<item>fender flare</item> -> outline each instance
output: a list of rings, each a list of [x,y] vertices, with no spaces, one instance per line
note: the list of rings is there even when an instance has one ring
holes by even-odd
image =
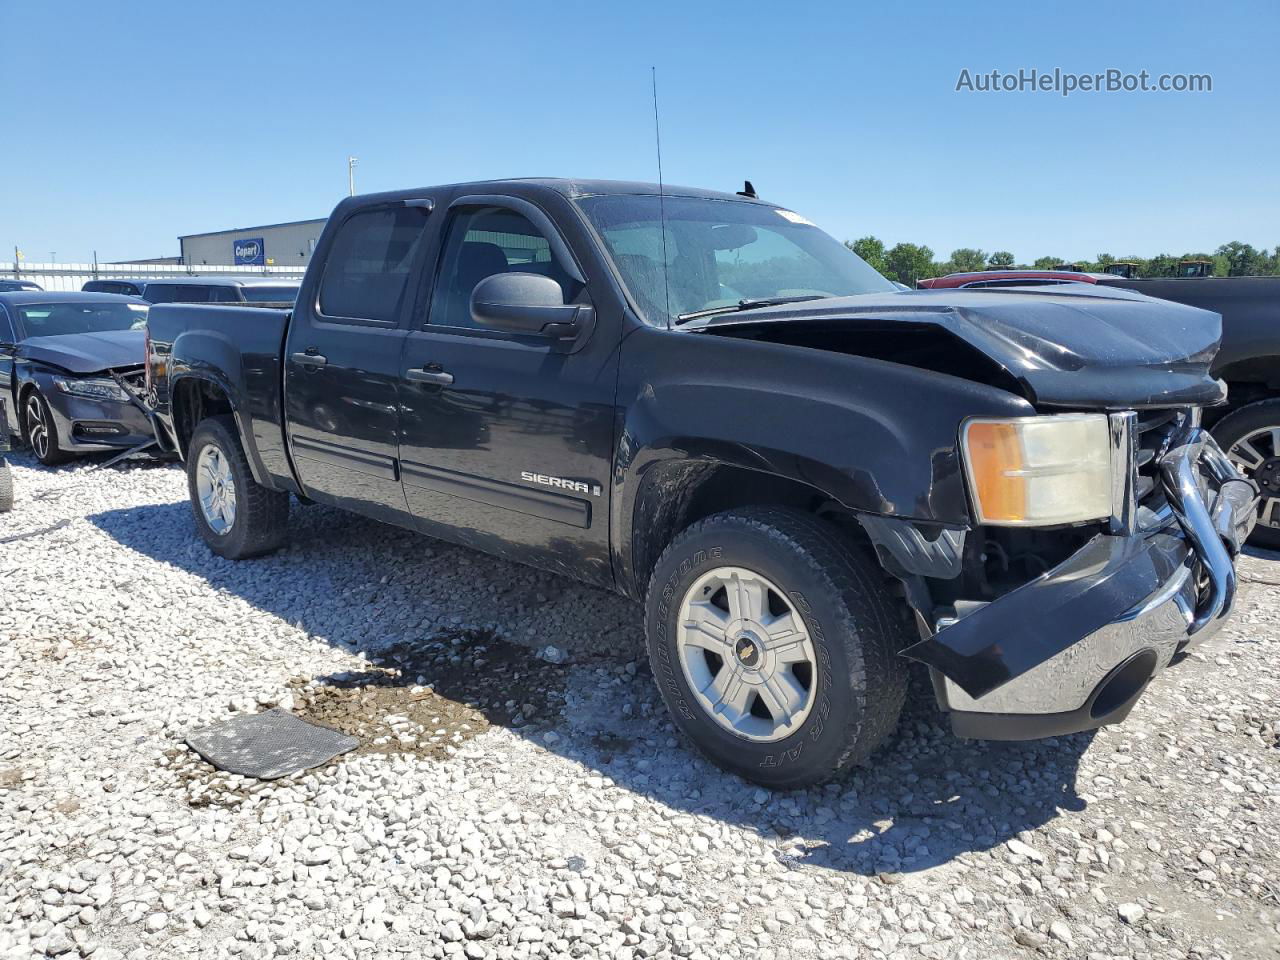
[[[212,367],[184,368],[180,371],[175,371],[169,376],[170,416],[175,434],[179,432],[182,419],[179,402],[183,386],[188,383],[211,385],[227,399],[240,441],[245,452],[254,482],[271,489],[275,487],[263,465],[244,408],[243,400],[220,371]],[[175,444],[181,454],[184,446],[180,438],[174,438],[180,441]]]

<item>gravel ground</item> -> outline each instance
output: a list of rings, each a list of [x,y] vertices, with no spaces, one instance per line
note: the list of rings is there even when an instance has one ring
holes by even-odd
[[[171,467],[45,470],[14,456],[19,505],[0,520],[0,957],[397,957],[613,957],[1244,958],[1280,956],[1280,564],[1259,555],[1243,560],[1245,583],[1233,625],[1162,678],[1121,728],[1020,746],[952,739],[926,703],[911,707],[898,738],[846,783],[797,793],[769,793],[717,771],[677,740],[660,707],[642,654],[638,608],[611,595],[322,507],[295,508],[288,550],[240,565],[215,558],[195,537],[181,472]],[[186,731],[277,703],[363,737],[362,748],[308,774],[264,784],[216,773],[182,745]]]

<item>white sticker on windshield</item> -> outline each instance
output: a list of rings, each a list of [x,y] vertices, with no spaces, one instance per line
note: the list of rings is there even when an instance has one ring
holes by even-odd
[[[798,214],[788,210],[782,209],[776,209],[778,215],[793,223],[811,226],[816,226],[810,220]]]

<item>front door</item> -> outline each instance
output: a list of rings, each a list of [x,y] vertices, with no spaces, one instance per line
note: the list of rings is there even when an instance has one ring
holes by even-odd
[[[317,288],[300,295],[284,351],[286,416],[291,454],[304,492],[311,498],[393,522],[407,522],[408,516],[397,466],[401,353],[406,331],[403,322],[407,284],[423,253],[430,207],[396,204],[356,211],[339,225],[324,255],[325,268]]]
[[[418,318],[405,340],[401,368],[400,464],[408,505],[423,531],[604,585],[613,582],[608,547],[608,502],[617,366],[617,332],[600,326],[573,353],[560,352],[550,340],[477,328],[470,315],[470,294],[478,282],[495,273],[509,271],[541,273],[560,282],[567,302],[590,303],[577,266],[560,262],[569,255],[562,239],[548,243],[551,221],[528,205],[486,197],[480,205],[452,205],[427,316]]]

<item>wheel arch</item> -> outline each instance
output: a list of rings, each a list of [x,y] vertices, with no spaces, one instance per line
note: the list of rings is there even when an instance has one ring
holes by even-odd
[[[251,433],[248,429],[240,405],[236,402],[234,393],[227,384],[212,376],[194,373],[188,373],[170,380],[170,408],[175,444],[178,454],[185,462],[191,438],[200,422],[211,417],[225,415],[231,416],[236,426],[236,432],[246,455],[254,481],[268,488],[272,486],[262,465]]]
[[[871,545],[855,514],[818,487],[795,478],[730,461],[682,458],[656,462],[644,471],[626,520],[631,538],[622,548],[620,584],[627,595],[642,600],[649,576],[666,546],[685,529],[705,518],[724,511],[753,506],[789,507],[824,518],[847,536]]]

